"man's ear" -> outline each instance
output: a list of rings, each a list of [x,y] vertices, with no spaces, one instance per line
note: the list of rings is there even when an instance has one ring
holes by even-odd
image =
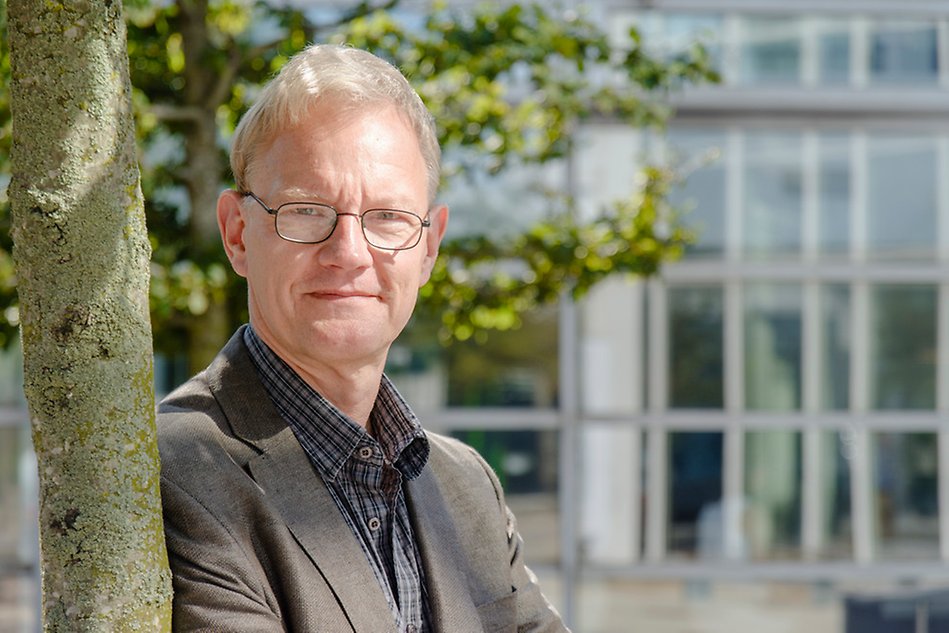
[[[437,257],[440,244],[444,236],[447,227],[449,212],[447,205],[438,205],[429,211],[430,226],[424,230],[423,239],[426,250],[426,254],[423,264],[422,277],[420,285],[424,285],[429,279]]]
[[[244,231],[246,227],[243,214],[243,206],[244,196],[235,190],[225,190],[219,196],[217,206],[217,214],[218,224],[224,248],[233,269],[239,276],[246,277],[247,272],[246,251],[244,240]]]

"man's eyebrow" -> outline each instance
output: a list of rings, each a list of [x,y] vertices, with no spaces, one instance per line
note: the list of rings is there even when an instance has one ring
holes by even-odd
[[[288,201],[305,201],[320,202],[326,204],[328,204],[326,197],[313,190],[293,187],[282,190],[280,194],[281,197]]]
[[[330,198],[319,193],[314,190],[297,187],[290,187],[280,190],[279,199],[281,204],[292,202],[311,202],[325,205],[336,208],[335,204]],[[411,207],[415,205],[408,204],[408,200],[402,200],[400,204],[396,198],[392,198],[388,203],[380,203],[367,206],[367,208],[380,209],[398,209],[418,212]],[[422,211],[428,210],[427,202],[423,206]]]

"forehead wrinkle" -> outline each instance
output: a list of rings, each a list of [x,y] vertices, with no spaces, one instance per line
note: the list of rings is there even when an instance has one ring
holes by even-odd
[[[428,208],[428,194],[423,181],[421,194],[405,184],[406,176],[397,172],[405,168],[404,163],[391,157],[376,156],[379,142],[385,148],[398,143],[387,130],[372,128],[346,145],[329,152],[316,149],[330,141],[335,134],[352,125],[359,125],[388,110],[395,113],[409,131],[409,124],[399,112],[384,107],[333,113],[323,118],[319,109],[310,114],[319,120],[318,127],[309,121],[285,128],[269,140],[267,148],[257,159],[261,175],[272,170],[268,193],[276,198],[272,204],[282,204],[288,202],[310,202],[326,204],[342,211],[361,211],[373,208],[401,209],[423,214]],[[284,168],[267,170],[268,161],[281,161],[286,154],[297,154],[296,159]],[[391,181],[387,188],[368,190],[373,182],[365,182],[367,176]],[[305,137],[312,139],[312,143],[304,143],[303,152],[293,145]],[[370,169],[351,171],[353,165],[372,164]],[[361,205],[362,209],[343,209],[353,204]]]

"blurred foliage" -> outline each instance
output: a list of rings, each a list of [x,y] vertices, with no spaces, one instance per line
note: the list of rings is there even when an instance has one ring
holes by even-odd
[[[12,138],[9,95],[8,86],[10,74],[10,64],[6,33],[7,29],[6,6],[5,0],[0,0],[0,83],[3,87],[0,91],[0,348],[6,348],[18,338],[19,313],[16,292],[16,277],[12,259],[12,238],[10,234],[11,222],[7,189],[11,173],[11,167],[9,159]]]
[[[512,165],[544,163],[568,155],[573,129],[586,118],[605,117],[639,126],[661,126],[668,115],[662,97],[685,83],[717,80],[701,47],[673,59],[651,57],[635,29],[622,49],[609,42],[603,30],[579,13],[538,5],[493,4],[463,9],[436,1],[427,12],[401,8],[397,0],[353,2],[349,9],[305,9],[248,0],[178,0],[156,4],[145,0],[126,0],[130,64],[148,224],[153,248],[151,297],[157,349],[179,353],[189,320],[200,319],[212,304],[226,302],[236,323],[246,318],[246,284],[230,272],[218,242],[195,243],[189,179],[202,178],[227,187],[226,146],[235,126],[262,83],[308,42],[344,42],[370,50],[393,62],[406,74],[436,116],[441,143],[446,153],[446,179],[465,170],[484,169],[494,174]],[[420,308],[440,316],[442,340],[467,339],[484,329],[515,329],[526,310],[555,301],[566,290],[578,297],[613,272],[648,274],[679,252],[687,238],[664,199],[673,175],[662,168],[646,167],[635,178],[635,192],[592,219],[578,219],[569,197],[551,198],[549,216],[520,235],[503,241],[474,236],[445,242],[432,282],[423,289]],[[7,90],[0,90],[0,346],[12,342],[18,322],[6,193],[9,176],[10,120]],[[216,123],[217,174],[191,161],[197,118],[210,114]],[[0,0],[0,76],[6,85],[9,74],[4,0]],[[206,74],[199,80],[188,74],[189,59]]]
[[[422,289],[425,305],[441,314],[443,326],[441,337],[464,340],[484,330],[519,328],[522,315],[536,306],[553,303],[566,291],[576,299],[583,297],[595,284],[614,273],[648,275],[656,272],[662,261],[679,255],[690,236],[680,224],[665,199],[673,174],[655,167],[645,167],[635,180],[636,191],[628,198],[617,202],[592,219],[579,221],[569,208],[509,239],[490,239],[479,236],[454,240],[446,244],[433,272],[431,283]]]

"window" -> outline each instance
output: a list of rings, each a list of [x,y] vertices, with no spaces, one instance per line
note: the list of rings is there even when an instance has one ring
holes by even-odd
[[[933,259],[936,247],[937,177],[937,149],[935,139],[891,134],[877,134],[868,138],[867,222],[870,253],[876,259],[895,259],[906,260]]]
[[[671,59],[685,53],[698,42],[704,45],[710,57],[712,66],[718,69],[722,68],[722,39],[724,18],[721,14],[681,13],[665,13],[645,11],[636,16],[635,23],[645,45],[649,47],[651,53],[666,59]],[[617,41],[626,42],[628,33],[616,34]]]
[[[841,134],[824,133],[818,136],[818,163],[817,170],[819,238],[818,250],[821,256],[829,258],[842,258],[848,255],[851,242],[851,228],[850,215],[852,192],[850,149],[851,145],[849,136]]]
[[[938,558],[938,471],[937,442],[935,433],[876,433],[874,445],[874,462],[876,474],[876,530],[878,557],[883,560],[932,560]]]
[[[849,434],[842,432],[829,431],[821,433],[821,452],[819,457],[821,470],[819,509],[821,546],[820,557],[827,560],[847,560],[853,557],[852,534],[850,452]]]
[[[837,86],[846,85],[850,82],[851,60],[851,38],[849,21],[844,19],[822,19],[815,22],[818,66],[818,84],[826,86]]]
[[[745,362],[745,406],[751,410],[786,411],[801,409],[801,352],[802,348],[801,287],[796,284],[761,282],[747,285],[744,292],[745,306],[744,324]]]
[[[723,364],[724,353],[723,330],[724,308],[721,286],[695,286],[691,287],[673,287],[668,290],[669,312],[669,383],[670,387],[669,402],[671,408],[701,408],[722,409],[724,401],[724,387]]]
[[[871,83],[935,83],[938,78],[938,57],[937,30],[934,23],[917,21],[882,19],[873,24],[869,46],[869,66]]]
[[[725,249],[725,168],[721,153],[725,143],[724,135],[718,131],[687,128],[671,130],[668,136],[671,157],[684,179],[681,185],[672,191],[669,200],[674,207],[683,211],[682,220],[694,233],[695,241],[687,247],[687,257],[721,256]]]
[[[719,432],[674,432],[669,434],[669,523],[667,531],[667,548],[672,557],[688,557],[719,558],[723,555],[724,541],[724,527],[722,503],[723,434]]]
[[[852,346],[850,327],[851,320],[850,313],[850,285],[838,283],[821,285],[819,299],[820,327],[820,407],[825,410],[844,411],[848,409],[850,401],[850,358]]]
[[[745,483],[746,503],[743,522],[747,545],[747,554],[752,560],[799,558],[801,515],[801,432],[780,430],[748,431],[745,436]]]
[[[558,383],[557,363],[558,359],[558,316],[556,308],[550,306],[525,315],[522,328],[511,331],[482,332],[480,339],[452,343],[449,347],[442,346],[438,339],[438,324],[424,315],[416,316],[390,350],[386,371],[416,411],[431,411],[449,407],[515,407],[552,408],[556,406]]]
[[[801,35],[801,21],[789,16],[768,16],[766,17],[746,17],[742,22],[741,81],[747,84],[794,84],[800,82],[802,52]]]
[[[871,290],[871,318],[869,347],[871,368],[869,392],[875,409],[892,410],[935,409],[937,306],[937,292],[933,285],[876,285]]]
[[[801,245],[802,193],[802,146],[800,134],[755,131],[746,133],[744,152],[744,163],[743,220],[744,252],[750,259],[785,259],[799,254]]]

